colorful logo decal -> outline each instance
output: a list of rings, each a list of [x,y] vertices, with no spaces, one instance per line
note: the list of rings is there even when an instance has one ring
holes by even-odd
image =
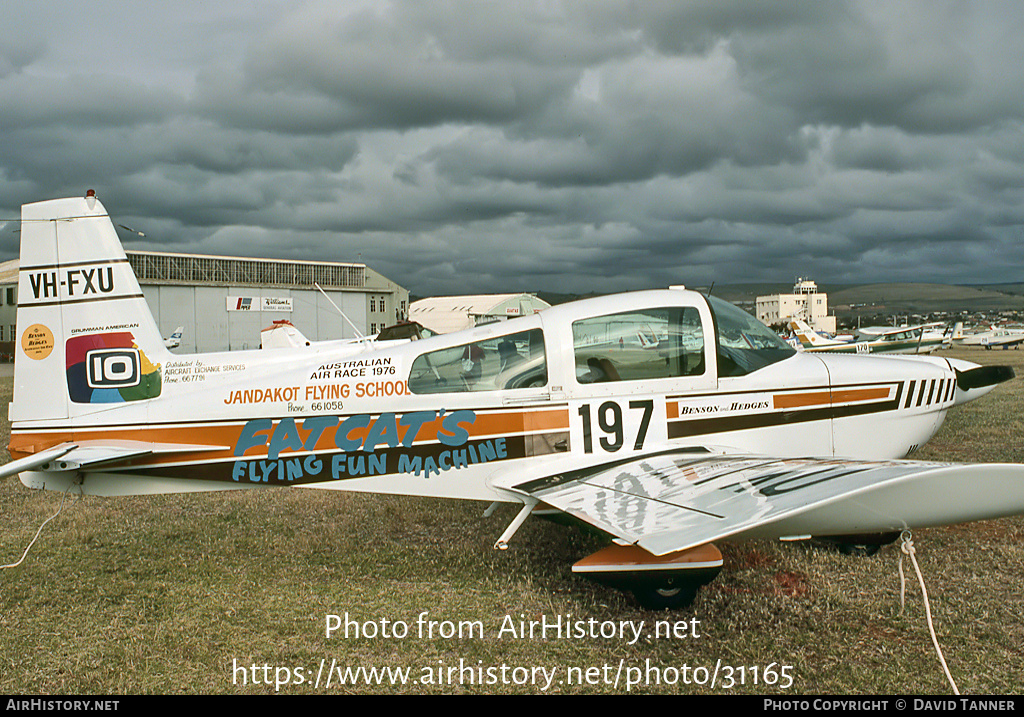
[[[144,353],[135,344],[133,335],[129,331],[72,337],[66,344],[67,383],[71,400],[77,403],[116,403],[154,398],[160,395],[161,390],[160,367],[151,363]]]
[[[52,351],[55,344],[52,332],[46,326],[39,324],[34,324],[25,331],[22,337],[22,348],[27,356],[35,360],[41,360],[46,358]]]

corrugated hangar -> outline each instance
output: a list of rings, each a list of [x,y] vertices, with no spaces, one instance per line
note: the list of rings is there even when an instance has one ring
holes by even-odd
[[[276,320],[287,319],[310,340],[326,340],[356,337],[355,331],[339,312],[339,308],[363,336],[376,334],[385,327],[407,317],[408,291],[362,263],[296,261],[135,251],[125,251],[162,334],[167,338],[179,327],[183,328],[181,343],[175,353],[209,352],[260,348],[260,332]],[[17,260],[0,265],[0,353],[16,337]]]

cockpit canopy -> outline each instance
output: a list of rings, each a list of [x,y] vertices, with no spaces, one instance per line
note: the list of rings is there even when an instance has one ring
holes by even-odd
[[[708,301],[714,313],[716,324],[718,344],[718,376],[736,376],[748,374],[789,357],[795,354],[795,350],[761,322],[731,304],[715,297],[709,297]]]
[[[707,347],[707,312],[701,305],[642,307],[576,318],[570,322],[576,385],[707,376],[709,351],[717,357],[718,377],[742,376],[794,355],[795,350],[751,316],[724,301],[712,297],[708,299],[716,335],[715,347]],[[562,345],[569,337],[549,335],[563,331],[558,325],[525,329],[513,321],[507,333],[494,332],[475,341],[463,342],[420,354],[412,363],[408,384],[410,391],[417,394],[508,390],[543,387],[549,383],[550,340]],[[700,295],[690,294],[701,302]]]

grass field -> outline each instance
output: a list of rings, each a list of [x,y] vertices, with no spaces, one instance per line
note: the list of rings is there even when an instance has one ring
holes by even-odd
[[[874,557],[849,557],[824,548],[757,541],[722,545],[727,567],[687,612],[657,613],[639,610],[630,597],[571,576],[570,564],[600,546],[596,537],[540,521],[528,521],[505,553],[491,547],[515,512],[510,506],[485,519],[482,504],[298,490],[68,501],[20,567],[0,571],[0,694],[275,693],[312,693],[610,693],[632,692],[808,694],[938,694],[951,692],[929,639],[920,590],[908,562],[907,607],[900,613],[899,550],[889,545]],[[914,538],[940,643],[961,693],[1019,694],[1024,686],[1024,517],[915,532]],[[1023,462],[1024,383],[1019,378],[949,415],[938,436],[914,458],[990,462]],[[39,526],[60,505],[60,494],[31,492],[14,479],[0,480],[0,563],[16,562]],[[644,637],[519,637],[502,626],[561,617],[629,628],[643,626]],[[330,687],[312,684],[322,664],[349,667],[409,669],[407,685],[362,678],[343,686],[336,670]],[[1024,377],[1024,352],[949,351],[980,363],[1012,363]],[[347,614],[374,638],[325,634],[326,615]],[[647,635],[656,620],[678,622],[674,637]],[[419,635],[419,624],[433,629],[435,636]],[[10,378],[0,385],[9,401]]]

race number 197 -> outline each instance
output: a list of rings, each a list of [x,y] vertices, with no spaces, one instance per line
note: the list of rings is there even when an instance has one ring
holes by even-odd
[[[597,444],[604,452],[615,452],[620,450],[629,439],[633,439],[633,450],[642,450],[648,432],[654,408],[654,401],[650,399],[629,401],[626,411],[632,412],[640,420],[635,435],[631,431],[627,436],[627,426],[635,426],[635,420],[624,420],[624,411],[618,402],[611,400],[603,402],[595,410],[589,402],[579,406],[578,413],[582,421],[584,453],[594,453],[595,427],[597,434]]]

